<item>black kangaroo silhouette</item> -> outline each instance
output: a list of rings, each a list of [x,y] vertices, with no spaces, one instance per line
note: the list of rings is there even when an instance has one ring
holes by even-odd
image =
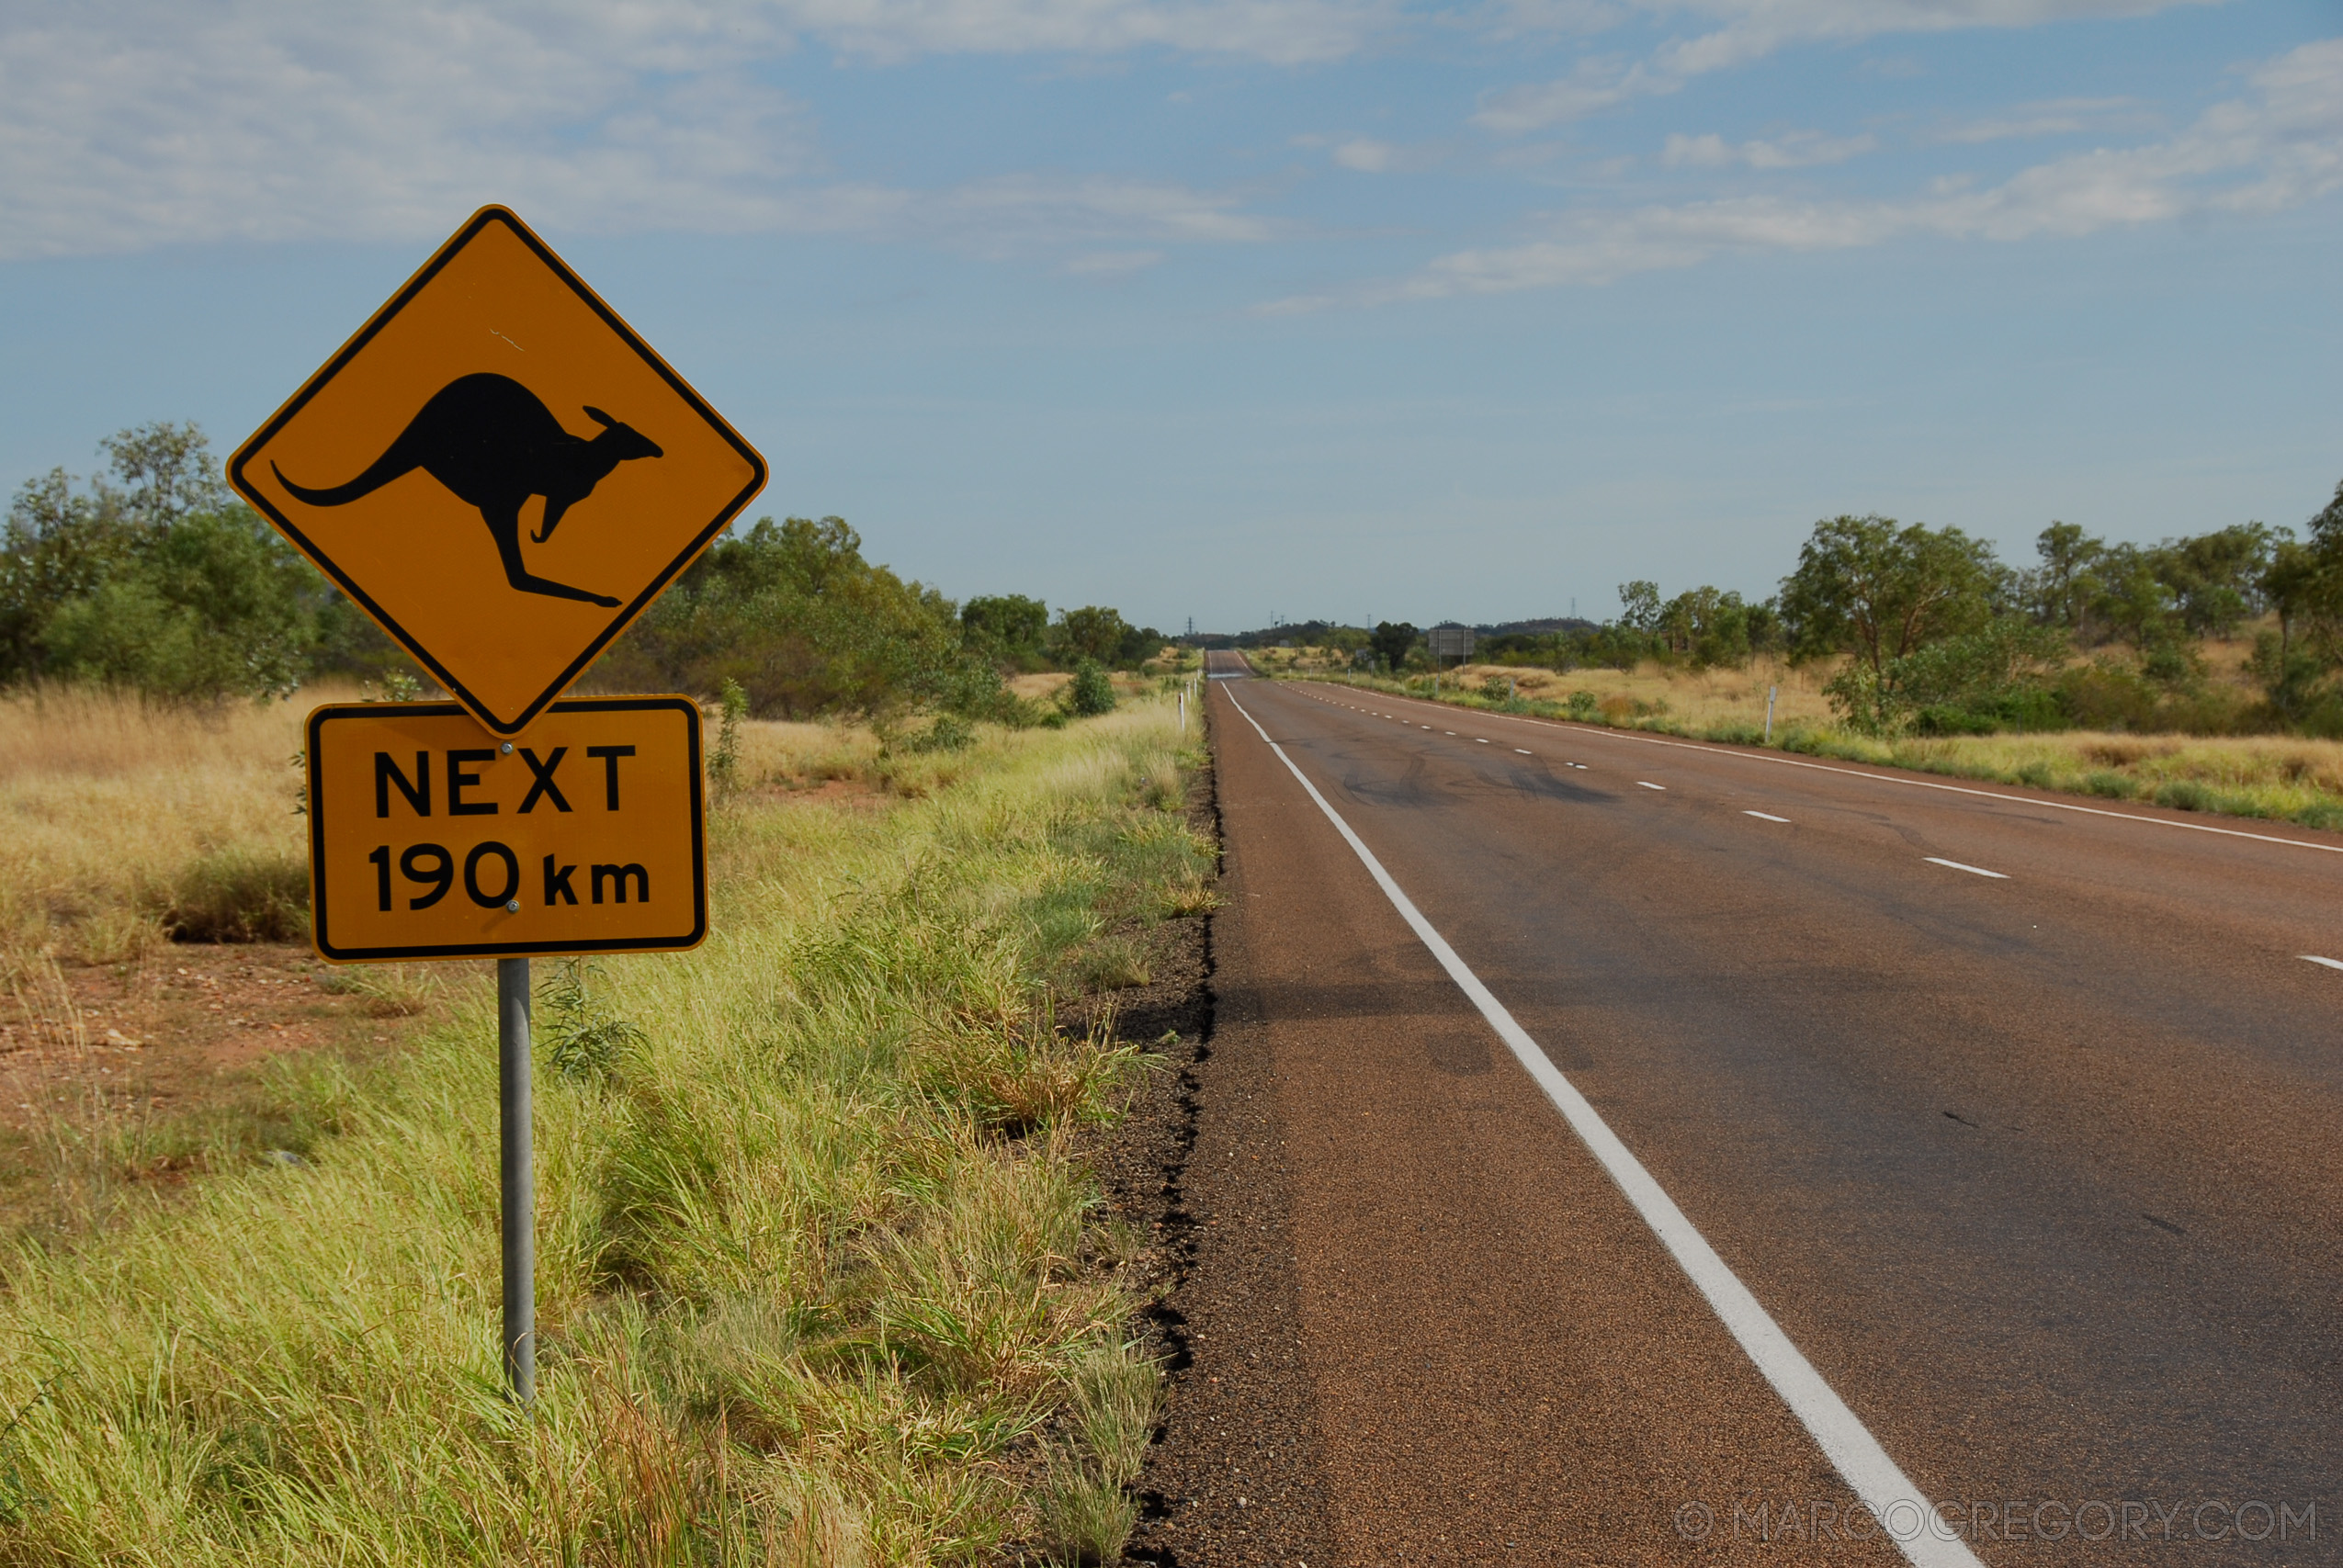
[[[569,434],[537,395],[515,380],[495,373],[476,373],[455,379],[432,396],[385,451],[357,477],[340,486],[312,491],[294,483],[271,463],[277,479],[291,494],[311,506],[346,505],[420,467],[464,502],[479,509],[497,546],[512,589],[616,608],[620,600],[536,576],[526,568],[520,544],[520,511],[530,496],[545,497],[543,525],[530,536],[538,544],[549,539],[567,509],[582,501],[622,461],[664,456],[661,447],[634,429],[591,406],[583,411],[604,429],[590,440]]]

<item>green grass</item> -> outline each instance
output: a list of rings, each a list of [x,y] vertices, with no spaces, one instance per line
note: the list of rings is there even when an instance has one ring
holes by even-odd
[[[710,825],[715,936],[696,953],[538,968],[539,1401],[528,1418],[499,1388],[495,1074],[492,1002],[477,971],[460,982],[450,1021],[376,1067],[324,1066],[289,1086],[304,1125],[326,1129],[299,1162],[248,1167],[7,1262],[0,1331],[0,1563],[879,1563],[1112,1558],[1132,1519],[1127,1492],[1154,1416],[1159,1375],[1126,1339],[1133,1303],[1099,1261],[1124,1245],[1101,1221],[1079,1149],[1136,1065],[1104,1029],[1058,1029],[1055,999],[1151,921],[1208,903],[1209,854],[1163,800],[1179,740],[1168,703],[1146,702],[1059,731],[980,732],[928,796],[879,808],[726,807]]]

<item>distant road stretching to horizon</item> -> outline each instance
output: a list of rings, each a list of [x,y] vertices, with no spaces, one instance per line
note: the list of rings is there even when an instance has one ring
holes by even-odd
[[[1437,705],[1333,685],[1246,680],[1240,655],[1213,654],[1208,698],[1228,863],[1215,929],[1216,1055],[1249,1054],[1264,1106],[1251,1144],[1202,1145],[1199,1164],[1275,1169],[1248,1199],[1292,1303],[1290,1378],[1307,1385],[1288,1447],[1314,1470],[1278,1495],[1340,1562],[2343,1562],[2343,836],[2238,821],[2213,833],[2151,808],[2095,815],[2025,791],[1933,789],[1886,770],[1787,766],[1771,755]],[[1197,1371],[1227,1382],[1175,1408],[1235,1420],[1261,1359],[1205,1314]],[[1900,1483],[1939,1514],[1902,1547],[1868,1518]]]

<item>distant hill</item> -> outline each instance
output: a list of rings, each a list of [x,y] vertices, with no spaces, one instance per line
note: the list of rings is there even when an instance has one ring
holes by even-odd
[[[1511,635],[1536,636],[1563,632],[1590,631],[1597,629],[1597,623],[1580,617],[1554,617],[1522,620],[1505,623],[1477,625],[1474,629],[1478,637],[1489,637]]]
[[[1342,628],[1340,623],[1312,620],[1232,634],[1199,633],[1177,640],[1205,649],[1242,649],[1291,644],[1296,646],[1311,646],[1325,633],[1336,629],[1372,630],[1362,627]],[[1555,633],[1596,629],[1597,623],[1579,617],[1553,617],[1473,626],[1477,637],[1549,635]],[[1444,620],[1436,624],[1446,626],[1466,625],[1458,620]]]

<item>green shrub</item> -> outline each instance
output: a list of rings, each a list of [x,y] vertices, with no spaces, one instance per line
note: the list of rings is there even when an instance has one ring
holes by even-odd
[[[938,714],[927,728],[904,739],[893,749],[912,754],[958,751],[966,749],[975,741],[975,728],[967,719],[950,713]]]
[[[2155,790],[2154,799],[2156,804],[2179,809],[2193,811],[2214,809],[2217,803],[2213,793],[2202,784],[2191,780],[2173,780],[2160,785]]]
[[[1914,718],[1912,727],[1915,733],[1925,736],[1937,737],[1991,734],[2002,728],[1993,716],[1951,705],[1932,705],[1919,709]]]
[[[309,870],[304,857],[237,848],[213,852],[187,865],[174,880],[159,919],[175,941],[235,942],[302,940],[308,936],[310,915]]]
[[[753,716],[803,717],[828,712],[872,716],[917,703],[987,716],[1005,694],[998,669],[965,643],[958,615],[940,592],[863,558],[859,536],[843,519],[764,519],[707,550],[609,649],[587,678],[596,689],[714,691],[732,680],[745,692]]]
[[[2331,830],[2343,829],[2343,806],[2323,801],[2305,806],[2293,812],[2292,819],[2306,827]]]
[[[749,700],[745,691],[737,681],[728,676],[722,682],[720,699],[721,719],[717,744],[707,766],[711,795],[719,798],[730,795],[737,786],[740,726],[749,714]]]
[[[2116,799],[2129,799],[2134,797],[2139,790],[2130,776],[2113,771],[2099,770],[2088,773],[2084,782],[2084,788],[2093,795]]]
[[[1067,712],[1077,716],[1093,716],[1112,711],[1116,703],[1111,681],[1104,668],[1095,660],[1085,659],[1078,666],[1072,681],[1065,689],[1064,705]]]
[[[1569,715],[1573,719],[1582,722],[1594,722],[1598,716],[1599,700],[1593,691],[1577,690],[1570,694],[1568,700]]]
[[[537,987],[537,999],[545,1006],[536,1029],[550,1066],[564,1077],[585,1082],[607,1082],[651,1043],[644,1030],[612,1014],[594,988],[603,976],[599,964],[572,958],[555,961],[547,978]]]

